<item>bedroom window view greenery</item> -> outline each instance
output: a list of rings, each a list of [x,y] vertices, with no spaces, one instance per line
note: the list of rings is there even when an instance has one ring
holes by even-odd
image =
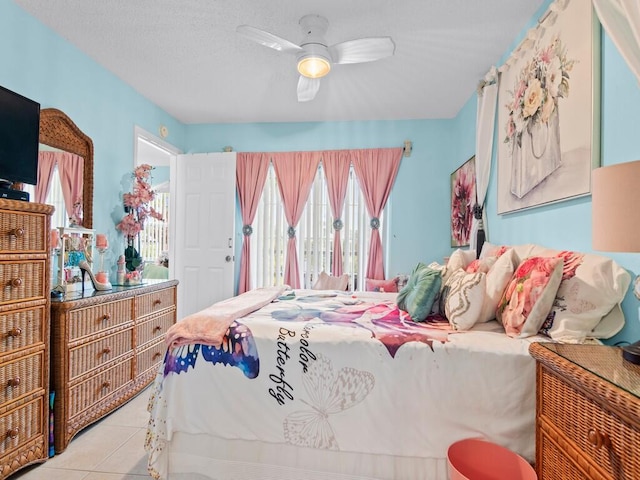
[[[252,270],[253,284],[257,287],[283,284],[284,279],[284,271],[287,241],[286,231],[287,225],[281,200],[274,168],[270,165],[265,186],[255,219],[252,240]],[[333,249],[333,220],[330,207],[325,176],[320,164],[309,197],[296,232],[298,239],[298,257],[300,262],[301,288],[310,288],[321,272],[331,273]],[[368,256],[370,227],[364,200],[352,167],[349,173],[349,179],[343,215],[342,242],[344,265],[344,272],[350,276],[350,288],[356,290],[364,286],[364,281]],[[384,213],[380,218],[384,235]]]

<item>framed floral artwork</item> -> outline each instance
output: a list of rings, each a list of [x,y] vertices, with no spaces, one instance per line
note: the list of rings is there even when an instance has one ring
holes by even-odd
[[[476,201],[476,187],[475,156],[473,156],[451,174],[451,247],[457,247],[468,246],[470,242],[471,227],[473,215],[473,207]]]
[[[600,59],[600,27],[589,0],[556,0],[500,69],[501,73],[498,102],[498,193],[497,206],[499,215],[591,194],[591,170],[600,164],[599,81]]]

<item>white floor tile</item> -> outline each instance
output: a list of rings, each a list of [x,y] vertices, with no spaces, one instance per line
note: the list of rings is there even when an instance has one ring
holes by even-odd
[[[112,455],[96,466],[93,470],[97,472],[103,472],[144,475],[147,475],[147,456],[144,447],[144,443],[146,435],[146,429],[140,429],[137,433],[115,451]]]

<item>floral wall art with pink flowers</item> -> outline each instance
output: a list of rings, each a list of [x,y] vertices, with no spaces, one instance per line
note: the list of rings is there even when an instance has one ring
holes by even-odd
[[[591,170],[600,164],[599,84],[593,70],[599,65],[599,30],[589,0],[556,0],[541,18],[537,27],[531,29],[520,45],[501,68],[498,104],[498,214],[501,214],[590,194],[591,186]]]
[[[473,215],[473,208],[476,202],[476,187],[475,156],[473,156],[454,172],[451,175],[451,247],[457,247],[466,246],[470,245],[471,226]]]

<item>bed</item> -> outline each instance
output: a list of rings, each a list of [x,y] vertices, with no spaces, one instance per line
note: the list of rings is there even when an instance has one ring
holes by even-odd
[[[150,418],[146,441],[149,474],[156,479],[294,479],[298,480],[343,479],[448,479],[446,456],[449,445],[463,438],[481,437],[504,446],[533,462],[535,455],[535,363],[527,348],[534,341],[555,341],[548,333],[522,336],[506,335],[503,324],[495,320],[476,323],[463,331],[442,315],[431,312],[424,322],[416,322],[398,305],[396,293],[272,289],[257,289],[268,300],[252,306],[234,306],[246,293],[229,301],[216,318],[219,340],[198,342],[206,321],[194,322],[201,331],[173,336],[162,366],[153,385],[149,402]],[[627,289],[619,280],[622,273],[616,269],[617,289]],[[231,306],[237,314],[228,315]]]

